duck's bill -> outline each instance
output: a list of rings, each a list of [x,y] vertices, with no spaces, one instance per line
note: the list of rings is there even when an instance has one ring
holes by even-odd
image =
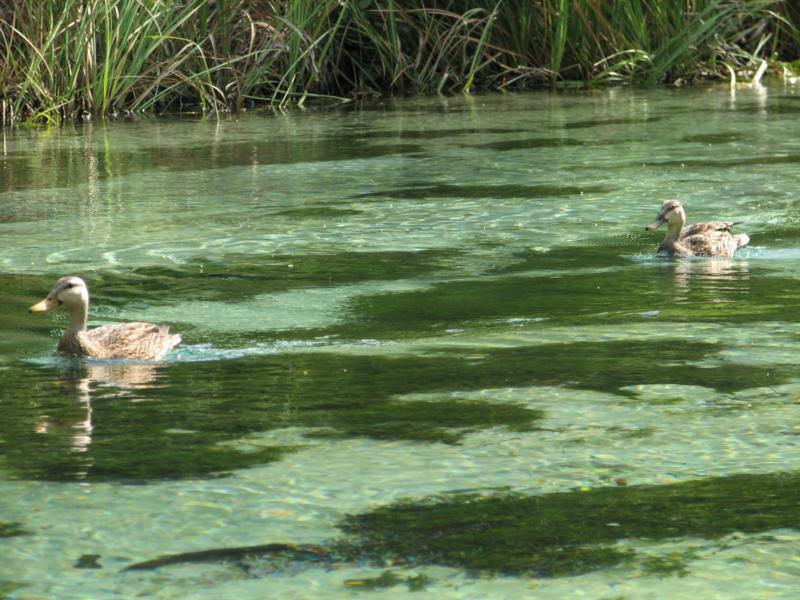
[[[34,305],[29,308],[29,313],[37,313],[46,311],[51,309],[59,305],[58,300],[54,297],[48,297]]]
[[[660,215],[656,218],[657,219],[648,225],[644,227],[646,229],[652,230],[656,229],[666,222],[664,218]]]

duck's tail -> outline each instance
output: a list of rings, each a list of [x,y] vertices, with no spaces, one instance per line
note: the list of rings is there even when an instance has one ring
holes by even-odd
[[[749,243],[750,239],[748,235],[744,233],[740,234],[737,234],[733,236],[736,239],[737,243],[737,248],[743,247]]]
[[[721,231],[726,231],[730,232],[731,228],[737,225],[743,224],[745,221],[737,221],[735,222],[724,222],[714,223],[717,229]]]

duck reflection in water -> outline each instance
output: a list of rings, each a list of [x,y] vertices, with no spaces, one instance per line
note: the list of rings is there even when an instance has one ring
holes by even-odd
[[[687,258],[672,262],[674,287],[677,293],[673,301],[679,303],[734,303],[750,292],[749,265],[747,261],[722,258],[705,259]]]
[[[89,453],[94,429],[92,403],[98,401],[106,402],[121,399],[128,401],[141,400],[136,391],[152,387],[159,377],[159,366],[155,364],[143,364],[119,362],[103,362],[87,360],[70,360],[59,376],[67,396],[71,402],[56,413],[45,412],[36,418],[34,426],[35,433],[61,440],[62,448],[74,457],[72,476],[80,479],[88,476],[93,461]]]

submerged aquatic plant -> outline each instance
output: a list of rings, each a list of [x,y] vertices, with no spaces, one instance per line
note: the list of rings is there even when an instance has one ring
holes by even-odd
[[[415,568],[432,565],[460,568],[474,574],[549,577],[572,576],[624,564],[637,565],[647,576],[686,576],[689,572],[689,564],[705,552],[714,553],[730,548],[730,541],[718,539],[738,533],[760,533],[775,529],[800,527],[798,503],[800,475],[795,472],[710,478],[667,485],[598,488],[531,496],[511,493],[442,495],[418,500],[408,500],[347,517],[338,525],[347,535],[324,545],[298,545],[275,543],[248,547],[218,548],[162,556],[128,566],[125,570],[151,570],[178,564],[237,561],[248,556],[271,562],[288,554],[310,567],[346,562],[367,563],[383,568],[386,564]],[[411,590],[420,589],[430,581],[425,575],[403,578],[389,570],[378,577],[344,581],[347,586],[374,589],[406,583]],[[631,538],[656,542],[697,537],[708,541],[677,551],[639,553],[618,543]]]
[[[660,82],[719,76],[752,68],[764,57],[788,69],[800,51],[800,8],[782,0],[545,0],[537,3],[520,0],[386,0],[187,0],[177,3],[160,0],[20,0],[0,7],[0,112],[3,124],[23,120],[53,122],[73,116],[151,110],[179,111],[190,105],[208,111],[239,110],[257,102],[281,106],[321,96],[354,98],[381,93],[439,93],[478,89],[514,89],[567,82]]]
[[[8,523],[0,521],[0,538],[5,537],[9,537],[23,535],[27,533],[18,523]]]
[[[738,475],[667,485],[601,488],[533,496],[514,494],[479,495],[473,494],[452,495],[399,503],[349,517],[340,526],[353,537],[339,545],[338,552],[382,564],[389,559],[412,565],[437,565],[457,567],[478,573],[540,576],[548,577],[580,574],[630,561],[639,561],[646,572],[654,574],[685,574],[688,562],[696,557],[693,551],[677,554],[637,557],[634,551],[615,545],[623,539],[664,540],[685,537],[715,539],[738,532],[757,533],[772,529],[800,527],[798,473]]]

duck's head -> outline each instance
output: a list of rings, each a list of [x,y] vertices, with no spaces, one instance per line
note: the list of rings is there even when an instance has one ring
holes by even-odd
[[[685,221],[685,213],[681,203],[677,200],[666,200],[662,205],[659,213],[655,220],[644,228],[652,230],[656,229],[666,222],[669,225],[682,225]]]
[[[30,313],[44,312],[63,304],[69,310],[75,307],[85,307],[88,305],[89,297],[88,289],[85,283],[81,278],[73,276],[59,278],[46,298],[29,308]]]

